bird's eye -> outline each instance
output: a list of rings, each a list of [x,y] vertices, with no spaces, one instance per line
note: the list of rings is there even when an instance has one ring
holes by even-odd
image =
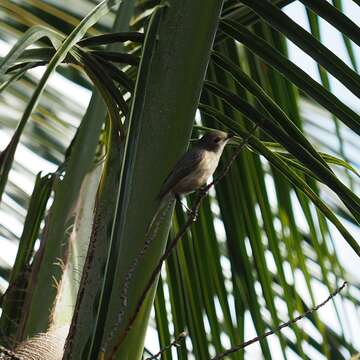
[[[216,137],[214,140],[215,143],[219,143],[221,139],[220,137]]]

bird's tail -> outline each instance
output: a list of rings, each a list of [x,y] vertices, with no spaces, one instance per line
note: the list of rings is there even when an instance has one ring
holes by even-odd
[[[158,193],[160,194],[157,197],[159,204],[157,209],[147,229],[146,235],[155,230],[155,228],[159,227],[164,220],[173,203],[175,199],[174,195],[170,192],[169,192],[165,194]]]

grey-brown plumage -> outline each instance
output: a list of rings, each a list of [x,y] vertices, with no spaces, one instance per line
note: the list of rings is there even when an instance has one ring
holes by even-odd
[[[233,136],[221,131],[209,131],[200,139],[199,139],[189,151],[185,153],[175,165],[173,169],[165,180],[158,196],[159,200],[163,198],[168,194],[172,194],[176,197],[190,193],[200,188],[205,185],[210,176],[212,176],[218,165],[220,157],[227,142]]]

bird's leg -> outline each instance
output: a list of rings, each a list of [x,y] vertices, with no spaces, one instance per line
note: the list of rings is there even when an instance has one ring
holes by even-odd
[[[181,201],[180,195],[176,194],[175,197],[176,201],[178,201],[182,207],[183,207],[189,212],[193,211],[186,205],[186,204]]]
[[[177,193],[175,196],[176,199],[181,205],[182,206],[187,210],[187,212],[191,214],[193,211],[193,210],[189,208],[186,204],[182,202],[180,197]]]
[[[206,195],[208,189],[206,183],[205,184],[197,189],[196,193],[199,199]],[[198,208],[194,209],[196,210],[191,210],[190,208],[192,215],[193,213],[193,221],[196,221],[198,217]]]

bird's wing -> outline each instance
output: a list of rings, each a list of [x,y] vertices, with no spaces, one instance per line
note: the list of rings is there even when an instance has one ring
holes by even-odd
[[[203,157],[203,151],[196,151],[193,149],[184,154],[182,158],[176,163],[173,169],[163,183],[158,197],[160,199],[165,195],[182,179],[191,173],[198,165],[201,161]]]

